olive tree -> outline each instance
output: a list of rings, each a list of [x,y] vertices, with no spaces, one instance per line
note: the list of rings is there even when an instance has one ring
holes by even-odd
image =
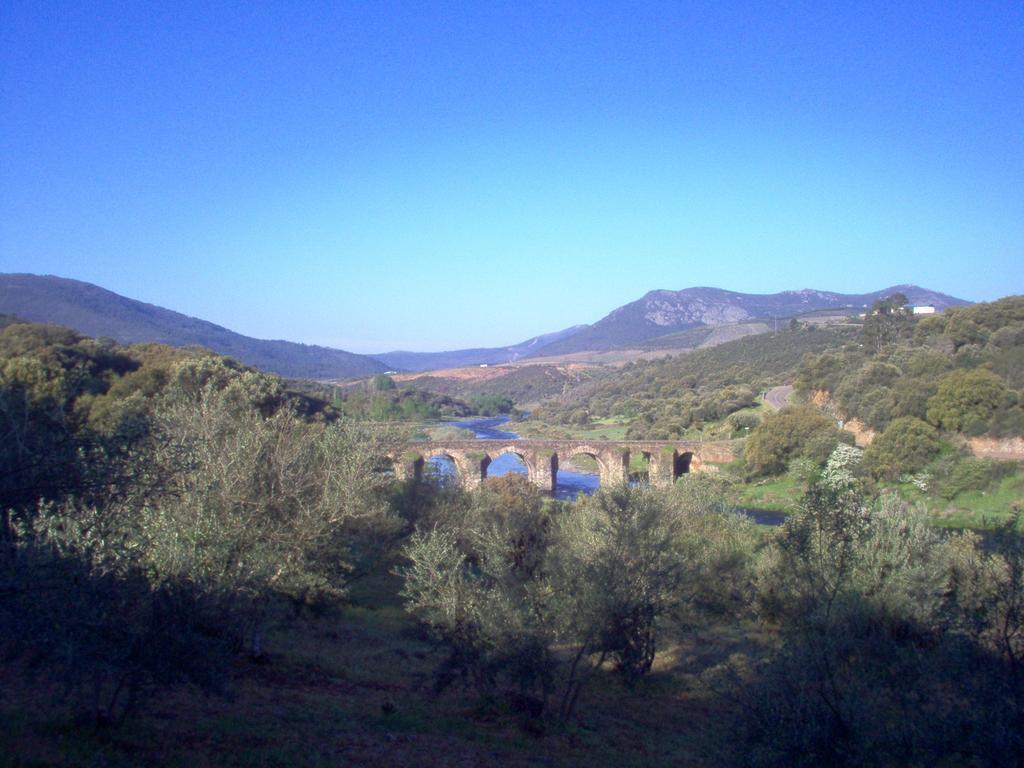
[[[928,525],[925,515],[888,497],[876,502],[865,498],[848,482],[816,485],[771,541],[759,565],[757,606],[766,627],[776,634],[777,646],[763,659],[746,667],[726,667],[709,674],[709,682],[736,703],[736,719],[725,724],[726,751],[735,764],[759,766],[824,765],[847,766],[916,764],[925,754],[943,755],[956,732],[946,728],[952,699],[948,696],[950,647],[941,642],[942,611],[948,587],[948,547]]]
[[[571,717],[588,679],[609,660],[630,684],[649,671],[655,658],[662,619],[688,605],[699,605],[700,585],[724,576],[750,541],[737,519],[729,524],[713,509],[704,485],[695,483],[692,492],[620,487],[605,489],[571,507],[531,507],[499,502],[496,494],[485,487],[471,508],[470,519],[460,528],[435,527],[417,532],[406,549],[409,564],[403,571],[407,605],[450,650],[449,662],[440,670],[442,683],[453,681],[456,669],[483,694],[511,693],[535,715],[545,712],[554,696],[559,719]]]
[[[1018,527],[1021,521],[1019,514],[1004,527],[992,533],[986,547],[975,533],[969,532],[953,537],[950,548],[949,587],[947,592],[949,629],[966,637],[980,652],[970,660],[971,675],[961,682],[968,705],[958,709],[955,725],[973,737],[962,747],[965,754],[988,765],[1024,766],[1024,541]]]
[[[304,599],[317,595],[340,594],[359,551],[400,525],[385,503],[390,480],[378,470],[380,457],[394,451],[395,433],[343,424],[307,423],[280,401],[280,382],[260,373],[230,371],[219,360],[187,361],[178,367],[164,402],[157,412],[159,440],[154,457],[155,471],[165,473],[166,491],[143,508],[146,565],[162,577],[191,582],[219,597],[247,629],[252,655],[262,654],[262,629],[274,596]]]
[[[28,661],[28,668],[62,683],[65,700],[83,707],[96,727],[118,725],[156,690],[187,682],[209,692],[221,690],[230,659],[232,639],[219,623],[219,606],[191,582],[157,578],[144,566],[138,505],[122,497],[98,508],[69,498],[60,504],[44,503],[31,520],[19,526],[16,541],[4,543],[0,557],[0,654]]]

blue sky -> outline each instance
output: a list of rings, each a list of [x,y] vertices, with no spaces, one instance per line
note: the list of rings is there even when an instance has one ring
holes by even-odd
[[[210,3],[90,3],[8,0],[0,6],[0,270],[55,274],[80,279],[256,336],[330,345],[361,352],[497,346],[599,317],[650,290],[706,285],[759,293],[806,287],[857,293],[909,281],[976,301],[1024,291],[1024,9],[1020,2],[664,3]]]

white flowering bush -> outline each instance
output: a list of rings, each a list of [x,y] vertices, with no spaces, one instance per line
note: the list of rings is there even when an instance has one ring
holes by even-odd
[[[858,482],[859,471],[864,451],[856,447],[840,443],[830,455],[821,476],[822,483],[831,488],[836,489],[851,487]]]

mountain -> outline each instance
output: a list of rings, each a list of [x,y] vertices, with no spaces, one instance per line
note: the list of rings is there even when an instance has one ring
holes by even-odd
[[[550,344],[570,336],[587,327],[580,325],[559,331],[534,337],[518,344],[505,347],[469,349],[426,353],[399,351],[371,355],[376,359],[385,363],[390,369],[410,371],[423,371],[462,367],[474,365],[510,362],[524,357],[537,355]]]
[[[905,294],[909,302],[916,305],[933,305],[938,311],[970,303],[960,299],[912,285],[898,285],[886,289],[865,294],[843,294],[810,289],[769,294],[744,294],[716,288],[696,287],[678,291],[660,290],[651,291],[638,300],[616,309],[598,322],[562,339],[546,345],[541,354],[545,356],[651,345],[663,346],[653,342],[658,338],[692,329],[706,329],[731,324],[792,317],[821,310],[845,310],[861,312],[875,301],[898,292]]]
[[[65,278],[27,274],[0,274],[0,313],[12,314],[24,320],[66,326],[89,336],[108,337],[122,343],[157,342],[175,346],[199,345],[266,371],[293,378],[349,378],[382,372],[388,368],[384,363],[369,357],[331,348],[277,340],[262,340],[244,336],[212,323],[149,304],[130,299],[91,284]]]

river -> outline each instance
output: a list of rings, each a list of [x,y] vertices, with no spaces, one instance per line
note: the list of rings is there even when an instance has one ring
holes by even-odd
[[[589,496],[599,489],[599,479],[597,474],[573,472],[561,469],[557,472],[555,497],[564,500],[575,500],[580,491]],[[451,426],[472,431],[477,439],[503,439],[514,440],[519,439],[520,435],[498,428],[509,420],[507,416],[449,422]],[[527,474],[527,468],[520,458],[512,454],[504,454],[491,462],[487,470],[488,477],[501,476],[510,472]]]
[[[572,501],[576,499],[579,493],[590,495],[597,491],[600,485],[598,474],[573,472],[560,469],[557,474],[555,498]],[[508,416],[499,416],[448,422],[451,426],[472,431],[477,439],[500,439],[515,440],[520,438],[518,434],[499,428],[508,421]],[[527,474],[527,468],[520,458],[512,454],[504,454],[493,461],[488,467],[488,477],[500,476],[512,472]],[[785,521],[785,513],[767,510],[740,508],[739,510],[761,525],[776,526]],[[442,460],[433,461],[436,471],[444,475],[454,474],[454,467]]]

